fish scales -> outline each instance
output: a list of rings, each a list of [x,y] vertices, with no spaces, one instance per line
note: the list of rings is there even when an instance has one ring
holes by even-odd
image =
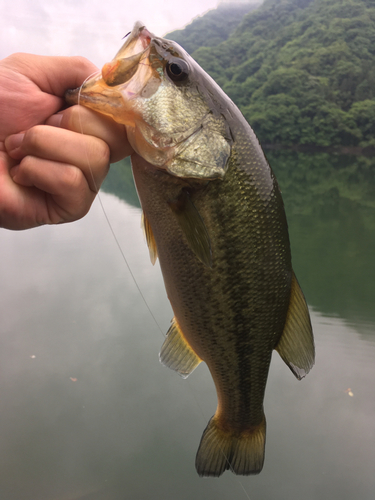
[[[277,350],[297,378],[302,378],[314,363],[314,347],[310,320],[305,300],[292,270],[289,238],[284,208],[278,184],[252,129],[232,102],[188,55],[176,43],[155,37],[138,23],[113,62],[103,68],[102,75],[84,84],[81,95],[81,103],[112,117],[126,126],[128,137],[135,151],[132,157],[133,173],[144,215],[144,225],[152,261],[159,257],[167,293],[175,315],[160,354],[161,361],[185,377],[203,360],[207,364],[215,384],[219,406],[203,434],[196,458],[197,472],[203,476],[219,476],[227,469],[243,475],[259,473],[263,466],[266,423],[263,408],[264,393],[273,349]],[[67,98],[74,103],[74,93]]]
[[[192,252],[167,203],[178,195],[181,185],[167,174],[154,172],[146,166],[143,170],[134,162],[134,175],[144,212],[152,225],[168,296],[173,297],[174,311],[187,340],[201,359],[207,363],[218,387],[224,414],[241,429],[260,423],[263,414],[262,407],[267,372],[262,367],[269,364],[270,356],[282,333],[288,307],[291,282],[291,262],[285,217],[279,206],[282,202],[277,184],[264,158],[245,143],[237,152],[235,140],[225,182],[218,180],[192,190],[191,198],[202,217],[211,237],[213,260],[212,270],[201,263]],[[266,164],[255,172],[248,158],[253,158],[253,163]],[[265,183],[269,192],[260,199],[259,192]],[[176,240],[183,247],[176,253]],[[241,142],[241,133],[236,131],[236,136]],[[265,167],[267,178],[264,183]]]

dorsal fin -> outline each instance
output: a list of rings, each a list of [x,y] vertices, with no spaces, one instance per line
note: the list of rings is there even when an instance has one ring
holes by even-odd
[[[178,372],[183,378],[187,378],[190,373],[198,366],[201,360],[186,341],[179,327],[175,318],[173,318],[165,340],[162,346],[159,357],[162,364]]]
[[[157,259],[158,254],[157,252],[157,248],[155,240],[152,229],[148,221],[148,220],[142,211],[141,226],[142,228],[146,239],[149,250],[150,258],[152,265],[154,265]]]
[[[202,263],[209,267],[212,267],[212,255],[210,238],[203,220],[200,214],[193,203],[188,192],[183,190],[177,199],[169,202],[169,205],[176,216],[179,224],[186,238],[191,249]]]
[[[313,335],[309,313],[305,298],[296,278],[293,272],[289,307],[283,333],[278,344],[275,348],[285,362],[299,380],[303,378],[310,370],[314,364],[315,356],[315,351]]]

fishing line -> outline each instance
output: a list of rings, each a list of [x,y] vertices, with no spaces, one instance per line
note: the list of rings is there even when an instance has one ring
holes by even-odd
[[[117,246],[126,265],[132,279],[145,305],[155,324],[164,338],[166,337],[141,290],[132,271],[110,221],[107,214],[102,201],[99,190],[94,177],[93,172],[86,148],[85,149],[85,153],[95,191],[96,191],[98,200],[107,223]],[[207,418],[200,403],[197,398],[192,386],[188,383],[187,385],[201,413],[204,422],[206,422]],[[239,484],[245,495],[248,500],[252,500],[238,476],[236,476],[231,478],[238,484]],[[83,85],[92,77],[101,73],[99,72],[95,72],[88,76],[81,85],[78,94],[77,104],[79,105]],[[81,134],[84,135],[80,111],[80,109],[78,115]],[[228,458],[222,448],[222,452],[229,466],[230,471],[234,472]]]
[[[112,225],[108,217],[103,204],[100,194],[99,189],[96,183],[90,161],[87,152],[87,148],[85,148],[85,152],[87,163],[89,167],[92,180],[102,211],[112,234],[118,248],[126,265],[132,279],[145,305],[157,327],[161,333],[164,339],[165,335],[156,318],[146,300],[140,288],[132,271],[116,235]],[[86,81],[92,77],[96,75],[100,74],[100,72],[96,72],[87,77],[81,85],[78,93],[78,97],[77,104],[80,105],[80,100],[82,88]],[[81,134],[84,135],[82,122],[81,118],[80,109],[78,115]]]

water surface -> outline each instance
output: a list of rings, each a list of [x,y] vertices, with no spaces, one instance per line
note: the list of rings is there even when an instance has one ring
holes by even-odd
[[[375,314],[374,253],[375,233],[374,170],[371,160],[280,152],[268,155],[282,187],[290,228],[294,266],[310,306],[317,348],[317,363],[305,380],[298,382],[275,352],[266,393],[267,440],[265,468],[259,476],[239,478],[227,471],[220,479],[200,479],[195,472],[194,461],[201,434],[217,405],[212,379],[203,363],[186,381],[158,363],[158,353],[172,316],[158,266],[152,267],[140,227],[140,212],[131,187],[122,200],[112,194],[101,193],[102,202],[119,244],[159,326],[151,316],[132,279],[98,201],[87,217],[77,223],[22,232],[1,231],[0,289],[0,499],[8,500],[156,500],[225,499],[284,500],[295,498],[327,500],[372,499],[375,488]]]

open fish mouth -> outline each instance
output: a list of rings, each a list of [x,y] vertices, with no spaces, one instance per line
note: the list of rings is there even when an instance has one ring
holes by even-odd
[[[141,60],[147,58],[149,45],[153,36],[145,27],[140,25],[140,23],[136,23],[136,24],[125,43],[116,55],[113,61],[104,65],[102,71],[102,75],[103,79],[108,86],[114,86],[122,84],[126,82],[132,78],[136,72]]]
[[[175,84],[179,85],[181,76],[184,76],[183,69],[189,70],[189,63],[183,60],[185,52],[173,42],[154,36],[141,23],[137,23],[112,61],[104,65],[101,72],[83,84],[79,89],[70,90],[64,95],[68,104],[81,104],[101,113],[109,116],[126,127],[128,139],[134,150],[154,166],[164,168],[178,155],[190,147],[197,138],[201,140],[201,132],[209,118],[210,110],[206,108],[188,122],[182,112],[177,125],[175,122],[178,105],[171,94],[171,89]],[[167,91],[171,113],[168,117],[155,110],[160,108],[160,103],[156,106],[148,102],[160,91]],[[177,74],[173,74],[173,81],[169,78],[168,71],[171,67]],[[179,61],[180,66],[175,62]]]
[[[171,59],[175,59],[178,54],[173,42],[156,37],[151,33],[140,23],[136,23],[132,31],[112,61],[104,65],[101,72],[88,80],[80,88],[67,91],[65,97],[68,104],[81,104],[94,110],[111,117],[116,121],[126,126],[129,141],[136,152],[143,151],[142,156],[156,166],[162,167],[189,144],[196,134],[204,125],[208,112],[198,118],[195,123],[185,124],[183,119],[177,129],[169,127],[167,131],[158,126],[164,121],[155,115],[148,120],[144,120],[145,110],[145,105],[144,101],[156,94],[161,86],[165,85],[165,70],[168,63]]]
[[[151,41],[154,37],[142,24],[138,22],[112,61],[103,66],[101,73],[88,80],[79,88],[67,91],[65,95],[66,102],[71,105],[81,104],[113,117],[118,122],[126,124],[124,109],[124,101],[128,101],[139,96],[147,82],[153,77],[157,76],[157,72],[152,67],[149,60]],[[115,110],[121,106],[121,115]],[[154,81],[153,92],[157,88]]]

